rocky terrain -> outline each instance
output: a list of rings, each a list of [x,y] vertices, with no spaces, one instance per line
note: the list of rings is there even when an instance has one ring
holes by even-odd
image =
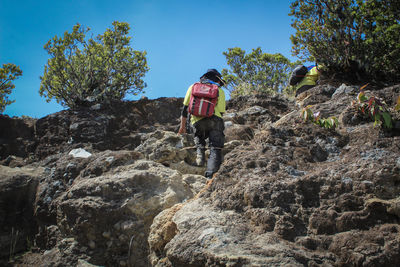
[[[392,131],[373,126],[373,122],[356,115],[351,103],[356,99],[360,85],[324,84],[305,92],[292,101],[280,96],[258,96],[240,97],[228,102],[228,112],[224,114],[226,140],[223,165],[210,181],[201,176],[205,169],[194,166],[194,144],[192,135],[177,135],[182,98],[143,99],[138,101],[117,103],[110,108],[94,106],[78,110],[66,110],[38,119],[0,117],[0,266],[261,266],[400,266],[400,136],[399,113],[392,113],[395,127]],[[304,123],[300,116],[302,108],[310,105],[324,117],[337,116],[340,125],[335,129],[326,129],[311,123]],[[400,86],[385,87],[369,86],[368,93],[384,98],[388,106],[393,107],[400,93]]]

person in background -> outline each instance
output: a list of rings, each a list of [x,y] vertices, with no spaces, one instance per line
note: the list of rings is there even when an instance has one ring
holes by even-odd
[[[316,85],[316,83],[320,76],[320,73],[318,69],[318,65],[314,65],[316,66],[311,66],[307,67],[308,71],[304,76],[304,77],[300,82],[296,84],[294,89],[296,92],[295,96],[297,97],[300,94],[310,89]]]
[[[194,133],[194,139],[196,147],[196,164],[199,166],[204,166],[205,162],[205,157],[206,139],[208,138],[210,150],[210,155],[207,162],[207,167],[204,176],[208,178],[212,178],[213,174],[217,172],[222,162],[222,149],[224,145],[225,138],[224,131],[224,122],[222,117],[226,107],[225,94],[221,87],[225,84],[220,73],[215,69],[208,69],[207,72],[200,77],[200,83],[207,84],[214,84],[218,86],[218,96],[213,115],[209,117],[205,117],[192,115],[190,121],[192,125]],[[186,125],[188,114],[188,108],[192,94],[192,88],[194,84],[192,84],[187,91],[183,103],[183,107],[181,115],[181,120],[180,127],[178,131],[178,134],[186,133]]]

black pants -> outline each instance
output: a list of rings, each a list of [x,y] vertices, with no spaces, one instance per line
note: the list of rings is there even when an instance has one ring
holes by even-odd
[[[314,87],[316,85],[304,85],[298,89],[297,90],[295,95],[296,97],[300,94]]]
[[[193,125],[194,133],[194,139],[198,154],[201,150],[204,154],[206,143],[206,139],[208,138],[210,150],[210,154],[209,158],[207,162],[207,168],[205,176],[211,178],[214,173],[217,172],[222,162],[222,149],[224,145],[225,138],[224,133],[224,123],[223,119],[219,117],[214,115],[214,116],[207,118],[202,119]]]

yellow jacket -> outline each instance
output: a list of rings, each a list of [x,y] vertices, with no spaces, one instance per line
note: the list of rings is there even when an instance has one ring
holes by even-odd
[[[304,78],[296,85],[295,86],[295,90],[297,90],[303,86],[306,85],[316,85],[316,82],[319,78],[320,74],[316,66],[314,67],[308,71]]]
[[[219,87],[218,94],[219,92],[217,104],[215,107],[214,111],[214,115],[218,116],[218,117],[222,118],[222,112],[223,114],[226,110],[226,106],[225,95],[224,90]],[[190,101],[191,93],[193,84],[188,89],[185,96],[183,104],[186,106],[188,106]],[[193,124],[200,120],[204,118],[205,117],[200,117],[192,115],[191,118],[191,123]]]

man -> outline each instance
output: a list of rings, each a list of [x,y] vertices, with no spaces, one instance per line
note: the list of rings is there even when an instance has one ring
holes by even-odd
[[[221,88],[225,83],[222,79],[221,74],[215,69],[208,69],[206,73],[200,77],[200,83],[207,84],[216,84],[218,87],[218,99],[214,109],[214,113],[211,117],[191,116],[191,122],[194,132],[194,139],[196,147],[196,164],[199,166],[203,166],[205,162],[205,153],[206,139],[208,138],[210,150],[210,155],[207,164],[207,168],[204,176],[208,178],[212,178],[212,175],[217,172],[222,162],[222,150],[225,138],[223,131],[224,131],[224,122],[222,118],[226,108],[225,96],[224,92]],[[191,97],[193,84],[187,90],[183,103],[184,105],[182,110],[180,127],[178,132],[179,134],[186,133],[186,124],[188,113],[188,108]]]
[[[316,85],[316,82],[319,78],[320,74],[318,69],[317,66],[310,66],[309,68],[308,66],[308,71],[304,77],[299,83],[295,85],[296,95],[295,94],[296,97],[303,92],[304,92],[310,89]]]

